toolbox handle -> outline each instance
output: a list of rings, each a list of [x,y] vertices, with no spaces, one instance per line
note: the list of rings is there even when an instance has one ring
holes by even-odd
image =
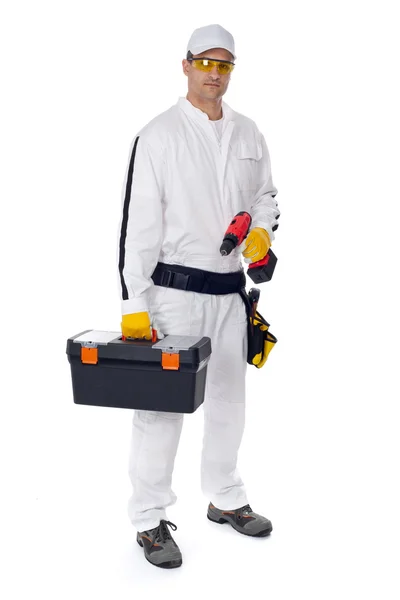
[[[126,338],[123,334],[121,337],[122,341],[127,341],[131,340],[137,342],[148,342],[150,341],[144,338]],[[152,329],[152,336],[151,341],[154,343],[158,341],[157,332],[158,331],[153,328]]]

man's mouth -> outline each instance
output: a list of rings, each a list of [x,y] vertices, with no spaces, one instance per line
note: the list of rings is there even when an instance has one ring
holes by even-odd
[[[204,84],[212,87],[219,87],[219,85],[217,84]]]

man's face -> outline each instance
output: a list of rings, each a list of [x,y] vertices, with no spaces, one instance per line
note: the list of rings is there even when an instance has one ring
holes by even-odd
[[[220,74],[216,66],[209,72],[204,72],[196,68],[193,63],[184,59],[182,62],[184,72],[188,79],[188,91],[197,95],[204,99],[218,99],[222,97],[227,90],[230,81],[231,73],[225,74]],[[194,55],[194,58],[200,58],[205,57],[217,60],[227,60],[233,62],[233,57],[226,49],[216,48]]]

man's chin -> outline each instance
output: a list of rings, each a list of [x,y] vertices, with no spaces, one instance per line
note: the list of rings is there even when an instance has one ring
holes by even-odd
[[[210,87],[204,86],[200,95],[205,98],[212,99],[218,99],[222,97],[223,95],[222,88],[220,87]]]

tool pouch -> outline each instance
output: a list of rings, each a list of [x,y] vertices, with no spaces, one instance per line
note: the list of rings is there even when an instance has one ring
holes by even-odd
[[[265,364],[270,352],[277,341],[277,339],[273,334],[269,332],[269,324],[257,310],[254,317],[250,316],[248,320],[248,349],[247,362],[259,368],[261,368]]]
[[[266,362],[270,352],[278,340],[269,330],[270,325],[258,311],[253,312],[251,303],[245,289],[242,289],[240,294],[245,304],[248,318],[247,327],[248,346],[247,359],[248,364],[261,368]]]

